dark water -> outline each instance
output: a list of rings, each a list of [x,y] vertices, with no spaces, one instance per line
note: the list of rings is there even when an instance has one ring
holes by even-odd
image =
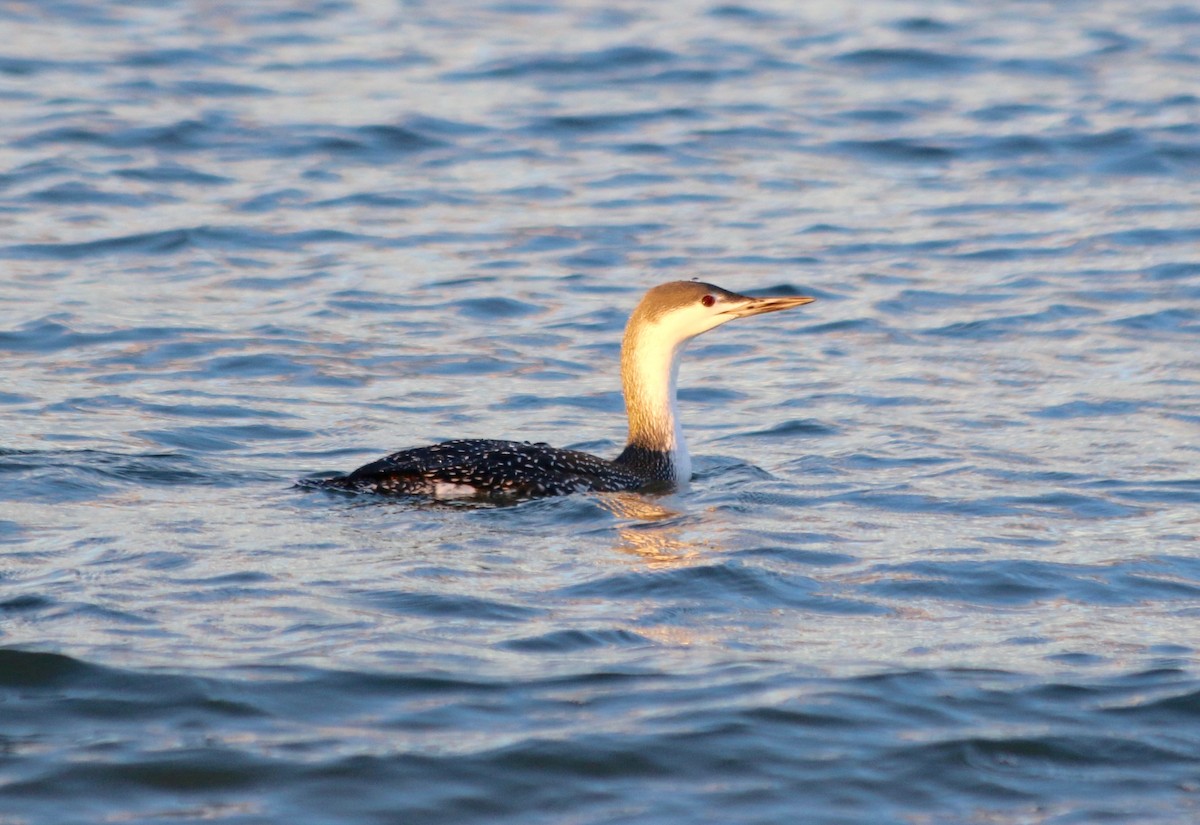
[[[0,4],[0,825],[217,821],[232,823],[1194,823],[1200,807],[1200,12],[1185,3],[919,3],[249,2]],[[808,292],[817,304],[725,328],[694,343],[680,382],[697,475],[691,489],[666,498],[578,496],[501,508],[444,507],[323,495],[292,488],[296,477],[355,466],[393,449],[456,436],[525,437],[614,455],[625,433],[615,366],[624,317],[649,284],[694,275],[740,291]]]

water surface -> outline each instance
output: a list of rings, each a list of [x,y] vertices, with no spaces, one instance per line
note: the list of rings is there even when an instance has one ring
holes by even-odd
[[[958,823],[1195,822],[1200,788],[1200,560],[1200,203],[1200,16],[1184,4],[709,3],[608,6],[586,3],[252,3],[0,3],[0,475],[0,822]],[[306,474],[349,469],[392,450],[452,437],[530,438],[614,456],[625,434],[616,364],[624,318],[647,286],[694,276],[743,292],[815,294],[811,307],[733,324],[694,342],[681,374],[681,401],[698,477],[674,496],[577,496],[502,507],[451,507],[319,494],[292,486]]]

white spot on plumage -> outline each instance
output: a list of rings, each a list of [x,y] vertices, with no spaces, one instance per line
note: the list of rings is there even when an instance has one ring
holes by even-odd
[[[478,495],[480,491],[477,487],[468,484],[464,484],[454,480],[448,481],[435,481],[432,484],[431,496],[436,499],[470,498]]]

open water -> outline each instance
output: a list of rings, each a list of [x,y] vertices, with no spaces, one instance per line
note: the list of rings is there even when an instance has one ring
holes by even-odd
[[[1185,2],[825,2],[345,1],[1,2],[0,64],[0,824],[247,823],[1196,823],[1200,813],[1200,11]],[[815,294],[811,307],[733,324],[694,342],[681,374],[683,412],[699,474],[690,489],[668,497],[583,495],[490,508],[351,498],[294,488],[297,477],[353,467],[395,449],[466,435],[538,440],[615,455],[625,434],[615,361],[625,316],[648,285],[695,276],[737,291]]]

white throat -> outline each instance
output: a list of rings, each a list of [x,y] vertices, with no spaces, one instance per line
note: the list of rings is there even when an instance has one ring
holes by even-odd
[[[668,453],[677,485],[685,485],[690,481],[692,465],[677,411],[676,390],[679,364],[686,341],[674,340],[669,336],[654,333],[660,331],[652,328],[632,328],[626,335],[622,350],[622,382],[629,425],[629,443],[646,449]]]

